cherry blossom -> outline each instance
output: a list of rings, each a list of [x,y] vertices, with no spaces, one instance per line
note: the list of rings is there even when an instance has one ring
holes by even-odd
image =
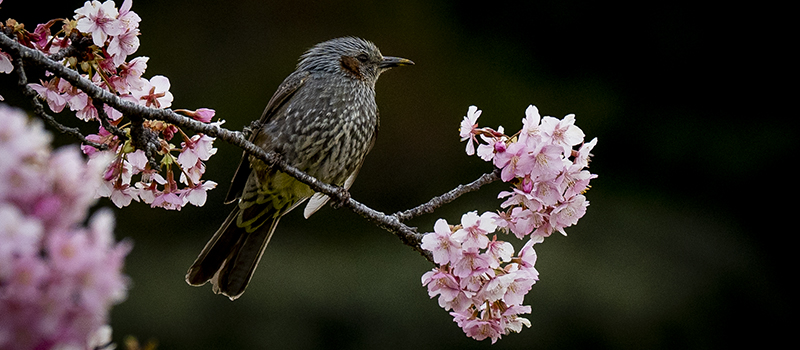
[[[463,214],[461,221],[462,227],[453,233],[453,239],[461,243],[462,249],[466,250],[475,249],[485,249],[489,243],[488,233],[495,231],[497,225],[495,222],[497,215],[491,212],[486,212],[479,216],[476,211]]]
[[[180,143],[183,149],[177,160],[180,165],[185,169],[195,166],[198,160],[207,161],[212,155],[216,153],[217,149],[213,147],[214,138],[201,134],[197,134],[187,141]]]
[[[525,118],[522,119],[523,127],[519,135],[520,142],[526,142],[529,137],[540,138],[540,125],[541,117],[537,107],[533,105],[529,105],[526,109],[525,114]]]
[[[113,37],[108,46],[107,52],[111,55],[115,66],[118,66],[124,63],[127,56],[136,52],[140,44],[138,37],[139,33],[139,29],[134,29],[122,33],[119,35]]]
[[[103,46],[109,36],[115,36],[123,33],[123,28],[117,18],[119,13],[113,0],[108,0],[101,4],[99,1],[86,1],[82,8],[75,10],[77,22],[77,29],[83,32],[92,34],[93,43],[99,47]]]
[[[461,123],[460,130],[460,135],[462,141],[468,140],[466,148],[466,153],[469,155],[473,155],[475,151],[475,147],[473,142],[477,142],[475,138],[475,129],[477,125],[477,119],[481,116],[481,111],[475,106],[470,106],[466,115]]]
[[[565,228],[576,224],[579,218],[580,218],[584,215],[589,204],[584,195],[576,195],[566,202],[561,204],[554,209],[550,216],[551,220],[550,220],[556,230],[566,236]]]
[[[198,110],[192,111],[184,109],[176,109],[174,112],[181,113],[194,119],[205,123],[209,123],[215,114],[215,110],[206,108],[199,108]]]
[[[57,113],[62,111],[67,102],[66,98],[63,96],[64,92],[60,87],[57,80],[52,80],[50,81],[40,81],[41,84],[32,83],[28,85],[43,97],[52,111]]]
[[[123,30],[124,31],[131,31],[137,28],[141,19],[135,12],[131,11],[132,5],[132,0],[124,0],[119,10],[119,14],[118,19]]]
[[[494,163],[498,168],[502,169],[501,178],[505,182],[530,172],[538,160],[535,155],[530,154],[527,145],[521,142],[515,142],[508,146],[501,152],[497,152],[494,158]]]
[[[438,219],[434,226],[434,232],[423,237],[421,247],[432,252],[433,254],[434,262],[438,264],[446,264],[450,262],[454,262],[460,258],[461,252],[461,243],[455,240],[451,237],[452,233],[447,221],[443,219]]]
[[[505,137],[499,137],[501,138],[486,136],[488,135],[481,134],[480,137],[485,143],[478,145],[477,150],[477,155],[485,161],[492,161],[494,157],[495,153],[497,147],[503,150],[505,149],[505,142],[507,141]],[[497,131],[497,133],[502,134],[504,131],[502,126],[500,126]]]
[[[109,79],[117,91],[124,94],[133,91],[142,90],[146,82],[142,77],[147,67],[148,57],[137,57],[128,62],[123,62],[119,67],[117,75],[110,77]]]
[[[207,196],[207,191],[216,187],[217,183],[213,181],[208,180],[191,187],[182,190],[180,197],[183,201],[183,207],[187,204],[191,204],[197,206],[202,206],[205,204]]]
[[[574,125],[575,118],[575,114],[569,114],[561,120],[551,117],[546,117],[542,119],[541,126],[543,131],[553,144],[563,147],[564,153],[569,155],[572,146],[580,144],[583,140],[585,135],[581,129]]]
[[[173,99],[173,95],[169,92],[170,84],[169,80],[167,77],[160,75],[156,75],[149,80],[144,82],[143,86],[138,90],[131,91],[131,93],[139,103],[147,107],[160,108],[167,108],[171,106]]]

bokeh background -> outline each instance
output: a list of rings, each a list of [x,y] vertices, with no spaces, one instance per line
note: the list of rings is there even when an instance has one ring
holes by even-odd
[[[298,211],[284,217],[245,296],[234,302],[211,293],[210,287],[191,288],[183,280],[185,271],[230,209],[221,204],[241,151],[218,141],[218,153],[208,163],[207,178],[221,183],[204,206],[169,212],[137,203],[117,212],[117,237],[132,239],[135,245],[125,264],[133,283],[127,300],[113,309],[111,322],[116,342],[129,335],[158,341],[160,349],[469,349],[473,348],[710,349],[750,345],[769,348],[787,334],[790,323],[789,266],[795,266],[787,201],[793,189],[791,149],[798,133],[767,110],[773,103],[765,80],[773,66],[757,59],[771,54],[762,34],[761,10],[703,6],[694,2],[608,3],[585,1],[516,2],[404,1],[136,1],[132,9],[142,17],[139,55],[150,56],[146,77],[161,74],[170,78],[175,108],[214,108],[230,129],[240,129],[258,116],[276,87],[294,68],[298,55],[317,42],[351,34],[373,40],[385,54],[410,58],[418,65],[385,73],[376,87],[382,127],[376,144],[351,191],[353,198],[387,213],[407,209],[491,170],[489,164],[464,154],[457,127],[471,104],[484,110],[479,124],[518,130],[528,104],[537,104],[542,114],[560,117],[573,112],[588,139],[599,137],[590,171],[599,174],[587,196],[592,205],[578,226],[567,229],[569,237],[554,236],[538,247],[540,280],[525,299],[532,306],[531,327],[494,343],[469,340],[420,284],[420,276],[432,266],[395,237],[346,210],[327,207],[306,221]],[[71,16],[83,1],[36,2],[6,0],[1,6],[0,18],[14,18],[31,28],[52,18]],[[425,232],[439,216],[455,223],[465,211],[497,209],[503,184],[492,184],[412,223]],[[29,107],[13,90],[10,78],[0,76],[0,93],[13,105]],[[81,125],[63,114],[64,123]]]

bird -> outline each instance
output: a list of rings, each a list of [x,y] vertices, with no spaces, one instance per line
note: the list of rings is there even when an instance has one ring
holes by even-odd
[[[365,39],[351,36],[332,39],[316,44],[301,55],[294,72],[285,78],[269,101],[257,125],[249,137],[250,141],[267,152],[275,152],[288,164],[326,183],[350,189],[366,156],[374,145],[379,126],[378,108],[375,101],[375,84],[382,72],[394,67],[414,65],[410,59],[382,55],[375,44]],[[235,300],[244,293],[281,217],[308,200],[303,214],[307,218],[322,207],[329,199],[327,195],[315,192],[306,185],[285,173],[244,152],[225,200],[225,204],[237,204],[200,253],[186,274],[186,282],[193,286],[201,286],[211,281],[213,292]]]

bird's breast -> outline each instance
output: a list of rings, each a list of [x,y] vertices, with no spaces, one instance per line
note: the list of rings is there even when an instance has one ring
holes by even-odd
[[[310,82],[287,103],[284,111],[287,127],[283,133],[282,152],[285,158],[296,167],[325,182],[341,185],[348,176],[356,170],[371,147],[378,123],[377,109],[374,98],[374,90],[362,83],[334,82],[326,84],[316,81]]]

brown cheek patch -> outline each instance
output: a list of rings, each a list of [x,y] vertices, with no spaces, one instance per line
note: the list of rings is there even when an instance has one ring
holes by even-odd
[[[340,64],[343,70],[344,71],[352,75],[357,79],[361,79],[362,77],[359,71],[360,63],[356,58],[348,56],[342,56],[340,60]]]

